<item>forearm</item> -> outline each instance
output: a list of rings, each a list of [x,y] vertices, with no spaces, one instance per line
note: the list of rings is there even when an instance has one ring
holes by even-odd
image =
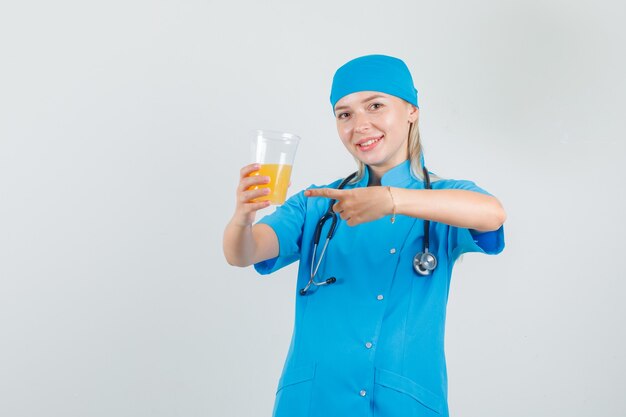
[[[484,231],[497,230],[504,222],[506,218],[505,212],[499,201],[494,197],[473,191],[452,189],[438,190],[419,190],[400,188],[391,188],[396,205],[396,213],[413,217],[442,223],[454,226]]]
[[[251,265],[253,256],[256,250],[256,243],[252,231],[252,225],[242,225],[238,224],[232,219],[225,228],[223,240],[223,249],[226,260],[230,265],[244,267]]]

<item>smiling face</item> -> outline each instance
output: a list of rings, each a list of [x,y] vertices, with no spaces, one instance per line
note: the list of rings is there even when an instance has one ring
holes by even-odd
[[[379,178],[390,169],[408,159],[408,150],[407,146],[410,123],[414,123],[418,118],[419,110],[414,106],[400,98],[380,92],[370,91],[363,91],[350,94],[340,99],[335,105],[335,114],[338,133],[344,145],[353,156],[371,168],[375,175]]]

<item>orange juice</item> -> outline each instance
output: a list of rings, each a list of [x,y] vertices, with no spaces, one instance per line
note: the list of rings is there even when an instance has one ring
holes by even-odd
[[[261,169],[250,174],[250,176],[256,176],[258,175],[270,177],[270,182],[267,184],[263,184],[250,187],[249,190],[253,190],[270,187],[271,191],[267,196],[258,197],[250,201],[255,202],[265,201],[269,200],[271,204],[283,204],[286,198],[287,190],[289,184],[292,167],[292,165],[280,164],[261,164]]]

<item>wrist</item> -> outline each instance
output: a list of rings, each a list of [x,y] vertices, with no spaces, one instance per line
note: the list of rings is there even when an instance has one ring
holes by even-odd
[[[394,195],[390,186],[386,187],[390,196],[391,202],[391,211],[390,209],[391,218],[390,220],[392,224],[395,223],[396,211],[396,204],[395,200]]]
[[[244,219],[240,218],[236,216],[233,216],[230,221],[230,225],[237,228],[242,229],[248,228],[252,227],[252,222],[249,222],[249,220],[244,218]]]

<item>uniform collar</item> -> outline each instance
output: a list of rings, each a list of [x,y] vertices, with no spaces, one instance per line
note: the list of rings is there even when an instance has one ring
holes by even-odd
[[[381,186],[405,186],[414,178],[411,169],[410,161],[407,159],[385,173],[381,179]],[[359,186],[366,187],[369,181],[369,166],[367,166],[362,179],[359,183]]]

